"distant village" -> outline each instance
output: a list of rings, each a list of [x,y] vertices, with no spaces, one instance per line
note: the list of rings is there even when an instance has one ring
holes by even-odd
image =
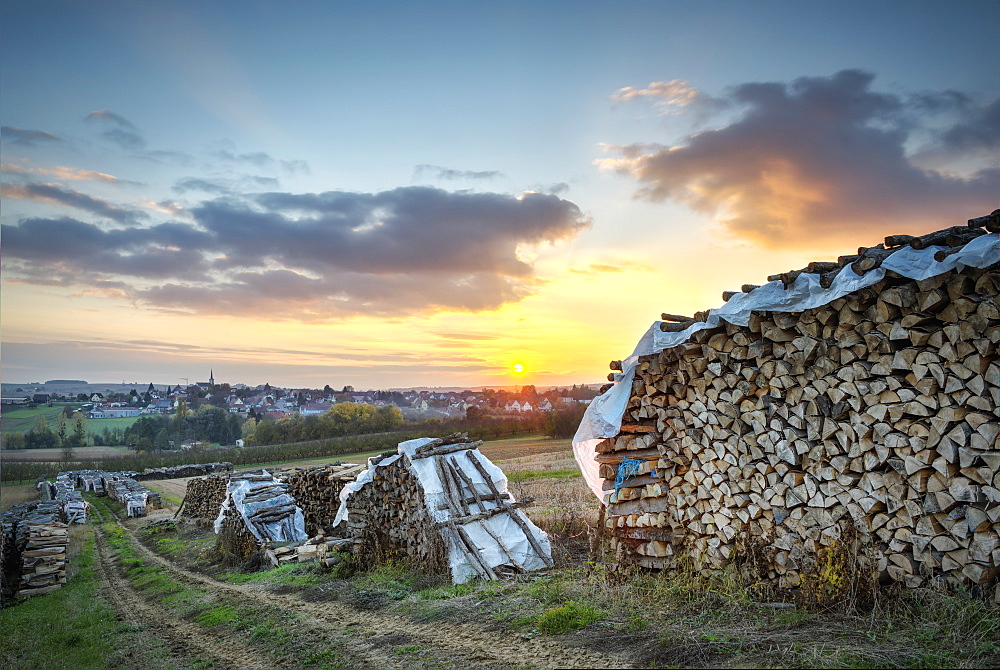
[[[103,393],[97,392],[86,393],[32,392],[31,385],[1,399],[4,405],[46,404],[52,402],[78,401],[87,419],[123,418],[154,414],[174,414],[182,405],[191,411],[206,406],[220,407],[233,414],[260,419],[278,420],[290,415],[310,416],[324,414],[337,403],[362,403],[377,407],[393,404],[411,418],[444,417],[460,417],[502,413],[548,412],[589,403],[597,394],[597,390],[586,384],[537,392],[533,385],[525,385],[516,391],[487,389],[444,392],[428,390],[356,391],[349,385],[337,391],[328,385],[321,389],[272,387],[269,383],[252,387],[242,384],[216,383],[213,370],[206,381],[185,385],[136,387],[126,392]],[[42,388],[69,384],[74,380],[49,380]]]

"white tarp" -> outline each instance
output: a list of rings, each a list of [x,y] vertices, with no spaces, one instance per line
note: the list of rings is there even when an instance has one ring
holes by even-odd
[[[462,527],[479,550],[479,554],[491,568],[510,564],[510,560],[504,551],[483,527],[487,526],[492,533],[499,537],[518,563],[528,571],[547,568],[551,557],[550,542],[545,532],[538,528],[518,508],[506,513],[499,513],[480,521],[465,523]],[[378,461],[369,458],[369,468],[358,476],[357,480],[347,485],[340,494],[341,504],[334,521],[334,526],[348,518],[347,499],[373,479],[376,468],[392,464],[404,455],[408,458],[410,471],[418,480],[423,491],[425,506],[437,522],[448,521],[452,516],[448,509],[439,509],[446,500],[445,488],[440,480],[435,463],[436,457],[414,458],[417,448],[431,442],[434,438],[420,438],[400,443],[397,455]],[[483,466],[494,486],[501,494],[508,493],[507,479],[502,470],[491,462],[476,448],[450,453],[480,495],[485,496],[492,495],[489,487],[477,468],[468,463],[467,453],[471,451]],[[454,544],[454,540],[449,540],[449,562],[453,583],[463,583],[479,574],[468,557]],[[545,552],[545,557],[539,556],[530,543],[521,527],[511,518],[516,513],[525,523],[535,541]],[[493,501],[483,501],[487,511],[499,506]]]
[[[294,499],[289,493],[282,493],[262,501],[246,502],[245,498],[259,487],[281,485],[280,480],[261,481],[233,479],[228,485],[227,494],[214,525],[215,533],[219,533],[228,510],[234,506],[243,519],[246,526],[259,542],[301,542],[309,538],[305,528],[304,513],[296,506],[294,513],[281,519],[267,523],[259,521],[251,521],[250,517],[256,512],[262,509],[296,504]],[[270,474],[265,470],[261,470],[266,475]]]
[[[946,247],[933,246],[920,250],[904,247],[886,258],[881,267],[859,276],[848,265],[841,269],[829,289],[821,288],[818,274],[802,273],[789,288],[785,289],[781,281],[773,281],[748,293],[738,293],[722,306],[711,310],[706,322],[696,322],[683,331],[669,333],[660,331],[659,321],[653,323],[640,340],[632,354],[622,362],[622,370],[614,385],[590,404],[573,439],[574,454],[587,484],[600,500],[604,501],[603,480],[599,474],[599,465],[594,459],[597,444],[603,439],[616,436],[631,392],[636,363],[639,357],[656,353],[683,343],[699,330],[717,327],[723,320],[735,325],[747,326],[752,311],[800,312],[817,307],[881,281],[889,269],[914,280],[921,280],[963,267],[985,268],[1000,262],[1000,233],[980,235],[968,243],[960,250],[941,261],[934,260],[934,253]]]

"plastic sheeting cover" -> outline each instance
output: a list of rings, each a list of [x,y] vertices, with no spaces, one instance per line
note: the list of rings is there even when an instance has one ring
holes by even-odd
[[[802,273],[787,290],[780,281],[773,281],[748,293],[738,293],[722,306],[711,310],[706,322],[696,322],[683,331],[672,333],[661,332],[658,320],[643,334],[631,355],[622,361],[622,370],[614,385],[590,404],[573,439],[574,455],[588,486],[600,500],[604,501],[603,480],[599,474],[599,465],[594,459],[598,442],[619,434],[622,419],[631,391],[637,361],[640,356],[654,354],[685,342],[697,331],[717,327],[722,320],[738,326],[747,326],[752,311],[799,312],[824,305],[839,298],[881,281],[888,269],[915,280],[922,280],[963,267],[985,268],[1000,262],[1000,233],[984,234],[969,242],[959,251],[940,261],[934,260],[934,254],[945,247],[933,246],[920,250],[904,247],[886,258],[880,267],[862,275],[856,274],[849,265],[842,268],[829,289],[821,288],[818,274]]]
[[[234,506],[242,518],[246,526],[259,542],[301,542],[309,538],[305,528],[304,513],[297,506],[293,514],[280,520],[267,523],[252,521],[248,518],[261,509],[286,505],[295,504],[294,498],[286,492],[262,501],[245,503],[245,498],[257,488],[281,483],[277,480],[268,481],[234,480],[229,483],[227,494],[214,525],[215,533],[219,533],[227,511]]]
[[[504,544],[521,566],[529,571],[547,568],[545,558],[551,557],[551,548],[548,536],[517,508],[506,514],[500,513],[481,521],[462,524],[463,528],[480,551],[481,558],[492,568],[510,563],[508,556],[482,526],[487,526]],[[433,457],[413,459],[417,448],[431,442],[434,438],[420,438],[398,444],[398,454],[379,461],[369,458],[369,468],[341,492],[341,503],[334,525],[348,518],[346,502],[351,495],[373,479],[376,468],[392,464],[404,455],[408,458],[410,470],[419,481],[423,492],[425,505],[437,522],[450,519],[450,511],[437,509],[445,500],[445,490],[437,473]],[[507,479],[502,470],[480,454],[476,448],[447,455],[454,458],[480,495],[492,495],[489,487],[477,469],[468,464],[467,454],[470,450],[483,466],[494,486],[501,494],[508,493]],[[477,576],[478,572],[463,552],[449,539],[449,565],[454,583],[463,583]],[[509,517],[517,513],[532,533],[534,539],[547,555],[544,559],[537,554],[518,524]],[[494,509],[499,505],[490,501],[484,501],[486,509]]]

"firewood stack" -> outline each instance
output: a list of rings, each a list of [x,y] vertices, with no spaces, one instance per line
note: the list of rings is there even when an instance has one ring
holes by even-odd
[[[682,344],[639,358],[620,434],[598,444],[596,457],[609,499],[606,522],[624,561],[655,568],[672,568],[684,555],[710,571],[731,563],[749,538],[771,544],[766,576],[782,587],[798,586],[803,565],[824,547],[834,546],[850,524],[863,537],[882,578],[914,587],[938,581],[987,586],[996,579],[1000,560],[1000,363],[996,351],[1000,333],[1000,265],[983,268],[962,266],[919,282],[892,271],[876,284],[799,313],[752,311],[748,327],[721,322],[719,327],[698,331]],[[979,235],[1000,230],[999,210],[961,226],[919,237],[891,236],[881,245],[840,259],[835,268],[821,263],[775,278],[789,284],[802,272],[821,273],[823,286],[847,263],[859,274],[873,270],[899,249],[939,246],[932,256],[942,262]],[[666,320],[663,331],[676,332],[677,320]]]
[[[466,434],[457,433],[444,438],[416,440],[399,444],[399,453],[389,453],[370,460],[369,468],[351,484],[337,516],[344,534],[355,540],[354,553],[375,559],[398,556],[419,569],[431,573],[451,573],[453,581],[460,582],[477,575],[486,579],[553,566],[547,537],[518,508],[530,503],[530,499],[516,503],[505,488],[506,480],[502,472],[478,451],[479,442],[470,441]]]
[[[192,479],[188,481],[180,515],[192,519],[215,519],[219,514],[220,509],[225,498],[229,479],[229,475],[210,475],[210,476]]]
[[[326,465],[308,468],[295,468],[279,472],[275,475],[286,484],[288,491],[295,499],[297,505],[303,510],[307,532],[313,535],[320,535],[332,532],[331,524],[340,505],[340,494],[346,484],[354,480],[358,474],[366,468],[362,465],[338,462]]]
[[[235,474],[228,480],[226,497],[219,513],[215,529],[219,537],[217,544],[222,552],[244,558],[272,543],[298,543],[308,539],[302,512],[284,484],[264,469]]]
[[[136,474],[133,478],[137,481],[142,481],[181,478],[198,477],[212,474],[232,472],[233,466],[231,462],[214,462],[203,464],[190,464],[160,468],[147,469],[142,473]]]
[[[83,524],[87,522],[87,511],[88,505],[83,498],[82,494],[74,489],[74,479],[69,473],[61,473],[54,484],[55,492],[54,499],[62,503],[64,520],[69,524]]]
[[[162,504],[159,492],[148,489],[140,484],[131,477],[125,475],[130,473],[105,473],[102,482],[108,496],[116,500],[125,508],[127,516],[132,517],[144,516],[151,509],[160,509]]]
[[[3,516],[4,553],[3,558],[3,573],[19,575],[15,581],[5,583],[4,601],[13,596],[26,597],[51,592],[66,582],[66,554],[69,537],[68,525],[62,522],[62,504],[57,500],[48,501],[38,500],[12,506]]]
[[[354,540],[353,553],[376,560],[386,558],[401,557],[430,574],[442,574],[448,572],[447,547],[424,503],[423,494],[419,481],[399,458],[394,463],[375,468],[373,480],[347,499],[348,517],[342,532]],[[393,457],[385,456],[382,460]]]

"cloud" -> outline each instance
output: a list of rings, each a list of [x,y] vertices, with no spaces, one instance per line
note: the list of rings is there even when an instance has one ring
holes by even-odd
[[[124,180],[109,174],[88,170],[63,166],[58,166],[51,168],[25,168],[12,164],[0,164],[0,172],[19,175],[28,177],[39,176],[46,178],[53,178],[64,181],[92,181],[111,184],[137,184],[138,182]]]
[[[149,200],[143,202],[143,206],[147,208],[164,214],[176,216],[182,214],[185,210],[185,208],[177,202],[168,200],[161,200],[157,201]]]
[[[290,174],[309,174],[311,170],[307,161],[301,160],[282,160],[276,159],[266,152],[237,153],[227,149],[221,149],[214,153],[215,157],[235,163],[249,164],[259,168],[274,167],[280,167]]]
[[[16,280],[36,283],[41,278],[91,286],[95,280],[163,280],[131,283],[130,298],[152,307],[171,311],[318,320],[362,314],[387,316],[448,309],[474,311],[487,310],[525,298],[538,284],[532,265],[518,257],[518,246],[553,243],[573,237],[591,224],[575,204],[552,195],[529,193],[519,196],[491,193],[450,192],[428,187],[407,187],[376,193],[331,192],[298,194],[271,192],[244,199],[229,196],[207,201],[187,210],[195,223],[170,223],[141,228],[106,229],[74,219],[31,219],[2,227],[7,275]]]
[[[571,187],[568,183],[564,182],[559,182],[549,186],[545,188],[540,189],[541,191],[555,195],[561,195],[569,191]]]
[[[454,180],[489,180],[504,177],[503,173],[496,171],[477,171],[457,170],[439,166],[423,164],[415,166],[414,171],[414,178],[420,179],[426,176],[431,179]]]
[[[188,177],[177,180],[172,188],[175,192],[184,193],[195,191],[216,195],[234,195],[243,190],[249,189],[254,190],[278,188],[280,184],[278,180],[274,178],[251,175],[245,175],[237,179],[211,178]]]
[[[603,274],[615,274],[633,271],[646,272],[652,271],[651,267],[645,264],[636,262],[624,262],[616,264],[598,263],[593,263],[583,268],[569,268],[569,272],[589,277],[596,277]]]
[[[146,141],[137,133],[116,128],[105,130],[102,134],[103,137],[127,151],[142,151],[146,146]]]
[[[88,212],[120,223],[133,224],[140,219],[148,218],[145,213],[120,207],[104,199],[92,196],[55,184],[44,184],[36,183],[16,184],[8,183],[1,186],[3,197],[13,198],[66,206]]]
[[[929,100],[943,107],[944,96],[924,96],[922,100],[871,91],[874,74],[846,69],[829,77],[803,77],[788,83],[747,83],[734,87],[727,98],[742,110],[736,119],[722,127],[691,134],[674,146],[647,144],[607,147],[620,157],[597,160],[598,165],[635,179],[641,186],[636,195],[656,201],[673,200],[715,217],[730,233],[768,247],[803,246],[836,239],[869,240],[887,232],[918,232],[941,227],[993,209],[1000,187],[1000,170],[985,168],[960,177],[918,168],[905,151],[911,130],[922,122]],[[942,134],[943,140],[958,148],[975,141],[995,141],[993,102],[979,116]],[[952,112],[960,109],[961,96],[950,95]]]
[[[611,99],[616,102],[621,103],[639,100],[649,100],[663,114],[674,114],[685,108],[694,106],[709,107],[722,105],[722,101],[706,96],[685,81],[676,79],[669,81],[663,81],[651,82],[646,88],[624,87],[612,94]]]
[[[102,137],[116,144],[126,151],[140,151],[145,148],[146,143],[133,124],[122,116],[108,110],[93,110],[85,117],[85,121],[105,123],[116,126],[102,132]]]
[[[968,118],[956,123],[942,132],[939,137],[940,142],[948,149],[955,151],[987,151],[995,156],[997,150],[1000,146],[1000,97],[983,106],[969,110]]]
[[[8,141],[14,144],[26,147],[35,147],[42,143],[63,143],[62,138],[48,131],[24,129],[8,126],[0,126],[0,140]]]
[[[108,110],[95,110],[88,113],[84,120],[89,120],[106,121],[123,128],[135,130],[135,126],[125,118]]]
[[[445,333],[438,333],[437,335],[440,339],[463,341],[490,341],[500,339],[499,336],[494,335],[482,334],[456,333],[447,332]]]

